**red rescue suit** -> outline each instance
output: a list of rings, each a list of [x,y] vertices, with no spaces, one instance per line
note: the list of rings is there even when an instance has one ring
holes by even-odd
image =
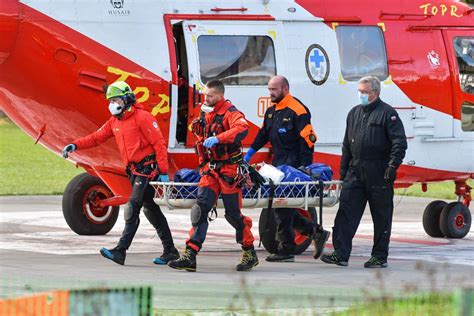
[[[132,188],[131,194],[124,210],[125,226],[117,246],[124,249],[129,249],[140,222],[139,214],[142,207],[147,218],[156,230],[158,235],[162,242],[165,251],[175,251],[172,235],[167,221],[159,206],[153,201],[154,193],[153,187],[149,185],[149,181],[154,179],[157,173],[168,174],[167,150],[164,139],[155,117],[150,113],[142,109],[141,105],[135,104],[125,111],[120,117],[113,116],[97,131],[74,142],[78,149],[82,149],[94,147],[114,136],[124,163],[127,167],[127,172]]]
[[[200,250],[205,239],[208,226],[208,214],[215,204],[220,194],[224,203],[226,220],[236,229],[236,241],[241,244],[244,250],[253,248],[254,237],[251,232],[252,221],[250,217],[243,216],[240,211],[242,199],[242,190],[238,183],[239,174],[238,170],[242,157],[241,153],[242,149],[241,141],[248,133],[249,127],[244,115],[239,111],[228,101],[223,99],[215,104],[213,112],[205,114],[202,134],[198,135],[197,150],[199,154],[201,178],[199,184],[197,202],[191,211],[191,218],[193,226],[190,231],[190,238],[185,242],[188,246],[196,251]],[[202,143],[205,139],[214,136],[219,140],[218,144],[209,149],[203,148]]]
[[[243,114],[239,111],[228,101],[223,99],[215,105],[214,111],[205,115],[206,135],[198,137],[198,143],[203,141],[209,137],[216,136],[220,143],[207,150],[209,155],[205,158],[201,156],[198,158],[202,165],[206,160],[210,160],[201,169],[201,174],[205,174],[201,178],[199,186],[211,188],[217,195],[221,192],[228,194],[241,192],[241,188],[234,185],[230,179],[237,179],[239,163],[229,163],[232,158],[240,158],[242,150],[241,140],[248,134],[248,124]],[[218,171],[214,168],[217,163]],[[229,181],[223,180],[228,178]]]
[[[74,142],[78,149],[84,149],[94,147],[104,142],[114,135],[123,161],[127,167],[130,163],[139,163],[146,157],[155,154],[160,174],[168,174],[167,148],[163,136],[154,116],[150,113],[142,109],[141,105],[135,104],[126,111],[120,119],[114,116],[110,117],[108,121],[97,131],[85,137],[79,139]]]

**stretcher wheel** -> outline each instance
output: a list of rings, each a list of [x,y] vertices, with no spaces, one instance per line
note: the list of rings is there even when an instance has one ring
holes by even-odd
[[[440,225],[440,216],[443,209],[447,204],[447,203],[441,200],[437,200],[429,203],[426,207],[423,214],[423,221],[422,219],[424,229],[427,234],[432,237],[443,237],[445,236],[441,230]]]
[[[451,202],[444,207],[441,213],[440,220],[440,226],[441,230],[446,237],[451,238],[462,238],[467,235],[470,229],[471,225],[471,216],[469,208],[461,202]]]
[[[103,235],[109,232],[113,227],[117,220],[119,212],[119,207],[99,207],[97,203],[101,200],[112,197],[113,194],[102,181],[102,180],[86,173],[82,173],[73,178],[69,183],[66,188],[63,195],[62,205],[64,218],[71,229],[76,233],[80,235]]]
[[[259,231],[260,239],[265,249],[270,253],[277,253],[278,247],[278,242],[276,239],[276,227],[274,213],[274,209],[270,209],[264,208],[260,214],[259,223]],[[301,254],[308,248],[312,241],[312,239],[307,236],[302,234],[296,230],[294,230],[295,234],[295,244],[296,242],[295,254]],[[313,222],[317,220],[317,213],[315,208],[309,208],[309,211],[298,209],[299,213],[308,218],[312,220]]]

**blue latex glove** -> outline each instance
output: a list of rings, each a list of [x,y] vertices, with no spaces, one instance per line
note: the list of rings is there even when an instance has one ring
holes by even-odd
[[[160,174],[157,179],[158,182],[170,182],[169,180],[169,176],[166,174]]]
[[[205,140],[203,144],[206,148],[210,148],[215,145],[219,143],[219,141],[217,137],[213,136],[214,137],[210,137]]]
[[[70,153],[76,150],[77,148],[77,146],[76,145],[71,143],[71,144],[66,145],[63,149],[62,152],[62,154],[64,158],[68,158],[69,153]]]
[[[253,148],[249,148],[249,149],[244,157],[244,159],[247,163],[248,162],[250,161],[252,157],[256,152]]]

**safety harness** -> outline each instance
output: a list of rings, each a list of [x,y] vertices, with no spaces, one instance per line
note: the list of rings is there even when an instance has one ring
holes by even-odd
[[[241,184],[242,176],[240,172],[240,165],[243,161],[241,152],[236,155],[226,160],[212,160],[206,161],[199,165],[199,170],[208,163],[208,169],[201,172],[201,175],[209,175],[214,176],[214,173],[218,175],[218,177],[225,181],[227,183],[233,188],[238,186]],[[219,171],[223,166],[229,164],[238,164],[236,176],[234,178],[227,176]]]
[[[223,180],[232,187],[235,187],[240,184],[241,175],[238,168],[237,172],[236,177],[232,178],[221,173],[220,170],[224,165],[231,164],[238,164],[237,168],[242,164],[243,160],[241,152],[241,141],[230,144],[217,144],[211,149],[205,148],[202,141],[198,141],[195,146],[196,153],[201,157],[202,162],[197,168],[198,171],[207,164],[208,165],[208,169],[201,172],[201,175],[209,175],[214,176],[217,174],[219,178]],[[224,114],[216,114],[210,124],[206,124],[205,114],[202,110],[199,118],[193,121],[192,126],[192,132],[203,139],[214,136],[216,136],[225,131],[224,122]],[[237,111],[237,110],[232,104],[228,110],[232,110]]]
[[[127,175],[131,176],[132,174],[138,176],[144,177],[148,179],[155,179],[158,174],[156,158],[155,154],[150,154],[137,163],[133,162],[129,162],[129,163],[126,168]],[[146,167],[149,167],[152,171],[148,174],[142,173],[143,171]]]

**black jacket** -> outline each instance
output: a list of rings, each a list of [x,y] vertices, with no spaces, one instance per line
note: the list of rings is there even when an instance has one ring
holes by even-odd
[[[342,155],[340,169],[341,179],[343,179],[350,168],[364,180],[371,180],[372,176],[383,177],[384,170],[389,165],[397,169],[401,164],[406,152],[407,146],[406,138],[403,124],[394,108],[379,99],[366,106],[358,105],[351,109],[347,117],[346,128],[342,150]]]
[[[287,164],[297,168],[301,166],[306,166],[312,163],[313,158],[314,144],[317,139],[311,125],[311,115],[308,109],[298,100],[290,95],[288,95],[277,104],[270,107],[266,110],[263,125],[256,137],[251,146],[256,152],[270,140],[274,153],[272,164],[276,166]]]

